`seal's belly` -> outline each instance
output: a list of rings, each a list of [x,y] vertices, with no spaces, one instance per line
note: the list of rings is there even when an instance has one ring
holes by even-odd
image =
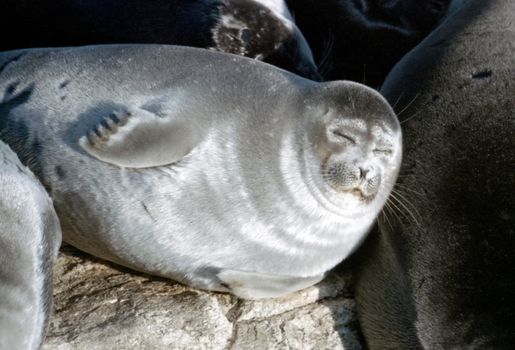
[[[54,172],[59,169],[59,177],[55,174],[46,177],[53,179],[52,194],[63,225],[63,236],[65,241],[87,252],[138,270],[182,280],[185,275],[194,276],[197,269],[202,276],[207,268],[236,270],[288,276],[314,276],[332,267],[344,257],[346,250],[336,239],[323,244],[308,241],[298,238],[298,232],[307,229],[315,231],[319,228],[312,222],[305,222],[289,211],[288,205],[272,188],[259,190],[272,193],[274,200],[267,201],[267,197],[259,196],[236,178],[220,179],[213,183],[213,174],[200,171],[190,164],[185,168],[171,166],[152,169],[123,170],[80,156],[70,162],[48,169]],[[73,177],[77,181],[67,181],[67,177]]]

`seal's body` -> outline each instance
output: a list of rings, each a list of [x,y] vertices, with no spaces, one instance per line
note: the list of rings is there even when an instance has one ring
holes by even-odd
[[[254,298],[279,295],[313,284],[345,257],[361,242],[382,206],[395,179],[401,156],[401,140],[397,121],[390,107],[379,94],[359,84],[344,82],[318,84],[254,60],[204,50],[182,47],[134,45],[6,52],[0,57],[1,75],[0,89],[6,92],[1,108],[0,135],[34,171],[50,191],[62,224],[64,240],[87,252],[138,270],[172,278],[201,288],[230,291],[243,297]]]
[[[382,92],[392,102],[399,100],[398,106],[404,135],[404,160],[398,189],[403,197],[396,196],[405,203],[404,214],[387,213],[388,221],[379,220],[381,232],[365,244],[356,263],[356,297],[361,325],[370,349],[511,349],[515,341],[512,321],[515,315],[515,253],[515,4],[511,0],[471,1],[464,2],[424,41],[397,65],[385,82]]]
[[[56,257],[61,238],[59,223],[50,199],[41,184],[27,168],[23,166],[9,147],[0,141],[0,348],[17,350],[38,349],[42,343],[52,299],[52,263]]]
[[[0,50],[35,47],[53,47],[101,44],[136,43],[153,43],[192,46],[241,55],[265,61],[310,79],[319,80],[317,69],[310,49],[304,37],[295,24],[291,15],[283,0],[149,0],[65,0],[61,1],[45,0],[4,0],[0,6],[0,29],[7,32],[15,28],[25,28],[14,37],[5,37],[0,44]]]

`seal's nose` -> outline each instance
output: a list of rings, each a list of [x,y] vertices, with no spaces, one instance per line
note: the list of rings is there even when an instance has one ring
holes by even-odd
[[[361,180],[365,180],[366,178],[367,173],[371,170],[370,169],[362,167],[359,167],[360,174],[360,178]]]

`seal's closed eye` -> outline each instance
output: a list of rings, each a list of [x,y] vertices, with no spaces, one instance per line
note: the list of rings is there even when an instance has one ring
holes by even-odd
[[[332,134],[336,136],[336,140],[339,141],[345,141],[345,140],[351,143],[352,144],[356,144],[356,139],[346,134],[345,135],[345,131],[338,129],[336,129],[332,131]]]

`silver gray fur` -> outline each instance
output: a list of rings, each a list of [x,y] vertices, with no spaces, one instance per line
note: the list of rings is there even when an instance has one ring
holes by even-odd
[[[192,48],[150,45],[133,46],[127,45],[8,52],[0,55],[0,91],[7,91],[0,109],[0,134],[34,171],[49,190],[61,221],[65,241],[89,253],[141,271],[171,278],[201,288],[232,292],[247,299],[281,295],[316,283],[330,269],[351,253],[366,235],[395,181],[401,158],[401,136],[398,122],[391,108],[377,92],[356,83],[342,82],[319,84],[254,60]],[[329,189],[321,173],[324,165],[342,164],[339,170],[325,175],[342,179],[342,188]],[[363,184],[363,195],[377,194],[366,202],[356,195]]]
[[[38,349],[43,341],[52,298],[52,264],[56,257],[61,238],[59,223],[50,199],[43,187],[30,171],[20,163],[17,157],[6,144],[0,141],[0,349],[19,350]]]

